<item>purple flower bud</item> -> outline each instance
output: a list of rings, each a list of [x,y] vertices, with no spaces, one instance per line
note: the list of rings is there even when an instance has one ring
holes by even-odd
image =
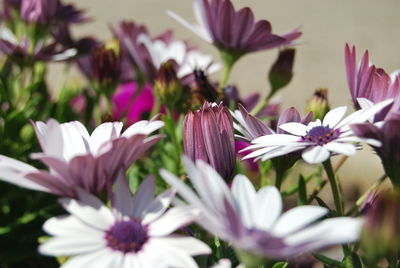
[[[200,110],[196,111],[190,111],[185,117],[183,125],[183,141],[185,154],[193,160],[200,159],[210,164],[223,177],[225,181],[230,182],[234,174],[235,164],[235,146],[233,130],[233,122],[229,109],[222,104],[208,103],[206,102]]]
[[[121,62],[119,52],[119,43],[116,48],[112,47],[108,47],[104,46],[96,50],[92,56],[91,60],[91,64],[93,72],[93,78],[101,84],[115,84],[118,80],[120,76],[121,72]]]
[[[271,90],[272,88],[271,94],[273,94],[277,91],[285,86],[291,81],[293,74],[293,67],[295,55],[295,49],[291,48],[287,48],[280,51],[277,59],[271,68],[269,75],[269,81],[271,85]]]
[[[177,76],[176,69],[177,66],[175,60],[169,60],[161,65],[154,83],[154,90],[156,95],[161,102],[171,107],[175,105],[180,99],[182,95],[182,86],[180,81]]]

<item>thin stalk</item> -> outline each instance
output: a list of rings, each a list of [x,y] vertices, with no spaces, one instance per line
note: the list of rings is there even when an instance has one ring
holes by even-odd
[[[230,74],[232,70],[233,64],[228,63],[224,63],[223,68],[222,78],[220,83],[220,87],[221,89],[224,88],[227,83],[229,79]]]
[[[285,172],[280,169],[278,169],[276,170],[275,183],[275,187],[279,190],[280,190],[282,182],[283,181]]]
[[[180,158],[182,154],[181,145],[178,140],[175,129],[172,124],[174,121],[173,112],[172,108],[167,106],[167,113],[168,119],[170,122],[170,124],[167,124],[167,130],[171,138],[172,143],[174,147],[175,154],[176,170],[175,174],[178,174],[179,176],[180,170]]]
[[[255,116],[262,111],[269,102],[273,95],[271,90],[271,93],[268,95],[257,104],[250,113],[251,115]]]
[[[334,200],[335,205],[337,213],[339,216],[343,215],[343,209],[340,197],[339,187],[338,186],[335,176],[330,159],[329,159],[322,163],[326,172],[327,176],[331,186],[332,193]]]

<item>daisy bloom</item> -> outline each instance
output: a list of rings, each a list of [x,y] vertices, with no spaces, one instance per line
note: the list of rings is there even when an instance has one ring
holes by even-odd
[[[300,254],[321,249],[329,246],[352,242],[358,239],[362,223],[360,219],[345,217],[332,218],[315,222],[329,212],[326,208],[315,206],[302,206],[294,208],[282,213],[282,201],[279,191],[273,186],[262,187],[257,193],[247,176],[241,175],[236,175],[230,188],[213,168],[199,159],[195,164],[187,158],[183,160],[188,176],[196,191],[192,189],[170,172],[162,170],[161,175],[178,193],[182,198],[192,206],[199,209],[200,214],[196,221],[205,229],[212,234],[232,244],[235,249],[270,259],[282,259],[291,258]]]
[[[301,35],[301,31],[295,30],[283,35],[278,35],[272,34],[272,29],[270,23],[265,20],[255,21],[253,13],[250,8],[244,8],[239,10],[235,10],[230,0],[193,0],[193,9],[197,23],[190,23],[171,11],[167,11],[168,14],[207,42],[212,43],[219,49],[235,54],[238,58],[242,55],[251,52],[268,49],[290,44]]]
[[[400,111],[400,80],[399,71],[396,71],[389,75],[381,68],[375,66],[370,63],[368,50],[365,52],[357,67],[356,50],[355,46],[350,47],[347,43],[345,49],[345,64],[348,84],[354,106],[358,109],[365,107],[369,107],[376,103],[393,98],[394,102],[392,106],[387,107],[375,116],[375,121],[382,121],[390,111]],[[359,98],[363,98],[360,103]]]
[[[348,108],[344,106],[336,108],[328,112],[322,121],[318,119],[305,125],[301,123],[292,122],[280,125],[279,128],[287,132],[287,134],[275,134],[262,136],[252,140],[252,145],[244,150],[256,150],[245,157],[244,159],[251,158],[261,159],[263,161],[290,153],[301,151],[301,155],[304,161],[311,164],[321,163],[325,161],[330,157],[332,153],[337,154],[352,155],[356,153],[357,149],[355,142],[365,141],[365,142],[379,146],[379,142],[372,139],[364,139],[357,137],[350,128],[350,124],[362,123],[374,116],[378,112],[392,103],[393,100],[387,100],[367,108],[359,110],[343,119],[347,109]]]
[[[73,256],[61,267],[66,268],[78,268],[151,267],[197,267],[196,263],[190,256],[210,253],[209,247],[202,242],[194,238],[171,234],[176,230],[186,225],[194,220],[196,212],[188,207],[172,208],[167,210],[174,195],[172,191],[167,191],[154,198],[155,184],[154,178],[150,177],[143,182],[134,196],[132,196],[125,177],[120,173],[112,201],[112,208],[107,207],[97,198],[83,191],[78,191],[80,201],[69,199],[61,199],[60,202],[71,215],[51,218],[45,222],[43,229],[53,237],[39,247],[39,252],[44,255],[57,256]]]
[[[88,192],[98,194],[110,189],[119,170],[125,170],[148,149],[163,137],[159,135],[148,137],[146,136],[165,125],[162,121],[155,120],[149,121],[140,121],[132,125],[122,133],[121,132],[123,126],[122,122],[104,123],[97,127],[91,135],[81,123],[76,121],[61,124],[51,118],[47,123],[39,122],[34,123],[35,130],[43,152],[32,154],[31,158],[39,160],[49,167],[50,171],[40,170],[19,161],[0,155],[0,179],[29,189],[45,191],[58,195],[76,198],[76,187],[82,188]]]

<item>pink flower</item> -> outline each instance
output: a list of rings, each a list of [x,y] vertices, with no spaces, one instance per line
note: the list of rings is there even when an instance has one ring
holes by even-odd
[[[128,124],[132,124],[143,119],[145,115],[150,115],[154,106],[155,98],[153,94],[151,85],[147,84],[138,92],[137,88],[138,88],[137,82],[131,82],[120,85],[118,89],[112,98],[112,104],[113,108],[112,111],[114,119],[121,120],[126,116]]]

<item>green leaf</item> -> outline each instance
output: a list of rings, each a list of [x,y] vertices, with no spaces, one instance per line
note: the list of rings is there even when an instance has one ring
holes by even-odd
[[[315,253],[314,252],[313,256],[320,261],[325,264],[329,266],[331,266],[341,268],[346,268],[346,265],[339,261],[332,259],[321,254]]]
[[[275,263],[272,267],[273,268],[285,268],[289,265],[288,264],[287,262],[277,262],[279,263]]]

